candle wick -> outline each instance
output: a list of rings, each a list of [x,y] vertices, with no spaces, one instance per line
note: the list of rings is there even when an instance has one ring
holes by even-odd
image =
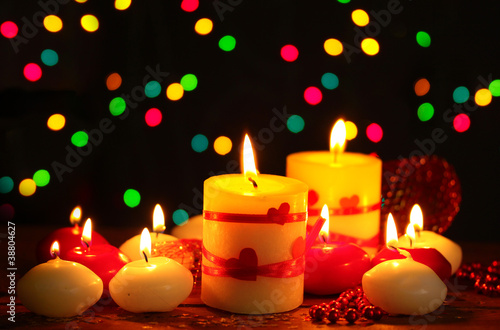
[[[321,232],[320,235],[320,236],[323,241],[323,243],[328,243],[328,241],[327,236],[325,232]]]
[[[89,243],[85,240],[84,241],[83,236],[81,240],[84,245],[85,245],[88,250],[90,247]]]
[[[252,183],[254,188],[258,188],[258,186],[255,180],[250,177],[247,179]]]
[[[388,249],[389,248],[393,250],[395,250],[400,254],[410,259],[413,259],[410,253],[407,251],[391,245],[388,245]]]
[[[409,242],[410,248],[412,248],[413,242],[413,240],[411,236],[407,234],[404,235],[408,238]]]
[[[144,251],[141,252],[143,253],[146,263],[148,262],[148,258],[146,252]]]
[[[157,231],[156,233],[156,239],[158,239],[158,237],[159,233]]]

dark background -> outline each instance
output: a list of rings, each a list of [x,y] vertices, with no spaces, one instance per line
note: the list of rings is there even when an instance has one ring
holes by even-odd
[[[485,107],[474,106],[473,94],[487,82],[500,78],[499,24],[500,9],[470,1],[401,1],[402,12],[391,16],[375,36],[381,46],[380,54],[372,57],[361,52],[333,57],[325,53],[322,43],[329,38],[336,38],[355,48],[358,34],[350,14],[356,8],[378,13],[388,8],[388,1],[353,1],[346,5],[333,1],[202,1],[196,12],[188,13],[179,8],[181,1],[148,0],[135,2],[125,11],[114,10],[113,1],[89,1],[85,3],[58,4],[57,13],[65,25],[59,33],[50,33],[42,27],[16,52],[8,39],[0,36],[0,162],[0,177],[9,176],[16,182],[14,189],[0,198],[15,209],[15,224],[36,224],[67,225],[69,213],[77,203],[83,207],[85,217],[92,217],[96,226],[150,226],[153,207],[157,202],[163,206],[170,228],[173,210],[181,208],[192,214],[201,212],[201,194],[204,179],[225,170],[231,161],[240,159],[238,148],[245,132],[258,136],[274,116],[273,109],[303,116],[305,129],[297,135],[286,129],[264,138],[263,148],[257,151],[258,168],[263,173],[285,175],[285,156],[296,151],[327,149],[330,130],[335,120],[341,116],[356,123],[359,131],[357,138],[349,143],[346,150],[367,153],[376,152],[384,161],[408,156],[418,148],[414,141],[428,139],[435,128],[444,129],[447,138],[432,153],[448,160],[456,169],[464,191],[461,210],[446,235],[457,240],[481,240],[498,241],[499,157],[500,147],[497,128],[500,121],[498,99]],[[53,162],[65,163],[71,136],[75,131],[96,129],[104,118],[110,118],[115,128],[71,171],[58,180],[53,168]],[[148,66],[170,74],[163,80],[161,96],[139,102],[126,118],[113,117],[108,110],[110,100],[143,85]],[[453,89],[465,85],[471,92],[467,113],[471,120],[470,130],[458,134],[449,122],[443,121],[443,114],[454,107]],[[32,22],[33,15],[44,10],[36,1],[1,1],[0,22],[10,20],[23,27],[22,17]],[[169,101],[165,96],[166,87],[188,73],[196,74],[199,86],[178,101]],[[29,197],[20,196],[18,183],[43,167],[51,173],[51,182]],[[233,140],[233,150],[223,157],[215,153],[211,144],[222,134]],[[23,67],[30,62],[38,63],[43,69],[42,79],[30,83],[23,76]],[[309,85],[321,88],[323,101],[314,107],[304,102],[303,93]],[[89,12],[100,21],[99,31],[89,33],[80,28],[80,17]],[[194,32],[194,23],[203,16],[212,19],[215,28],[209,35],[201,36]],[[152,106],[163,112],[163,122],[153,129],[145,124],[144,114]],[[364,131],[372,121],[384,128],[384,138],[378,143],[369,142]],[[47,118],[56,112],[66,116],[66,126],[61,131],[51,132],[46,125]],[[123,201],[123,192],[129,188],[137,189],[143,198],[137,208],[128,208]],[[284,44],[294,44],[299,50],[299,60],[288,64],[279,56]],[[52,68],[41,64],[40,53],[47,47],[59,53],[59,63]],[[417,108],[423,101],[434,104],[435,116],[423,123],[417,118]],[[205,152],[197,153],[191,147],[191,137],[201,133],[208,137],[210,145]],[[423,76],[431,82],[430,92],[421,98],[414,95],[413,84]],[[325,72],[334,72],[341,84],[334,90],[323,89],[320,79]],[[106,76],[117,71],[123,78],[122,86],[116,91],[107,91]],[[236,48],[230,52],[219,50],[218,40],[228,33],[236,38]],[[432,45],[423,49],[415,41],[415,34],[422,29],[431,35]]]

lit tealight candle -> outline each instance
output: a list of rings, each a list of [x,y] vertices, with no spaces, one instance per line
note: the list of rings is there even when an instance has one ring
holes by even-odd
[[[72,226],[58,229],[48,235],[39,242],[36,249],[37,259],[39,263],[52,259],[50,252],[51,244],[55,241],[59,241],[59,249],[62,255],[67,251],[81,245],[81,241],[82,229],[79,225],[81,218],[82,211],[80,206],[76,206],[70,214],[70,222]],[[98,233],[94,231],[93,240],[94,245],[105,244],[109,244],[107,240]]]
[[[107,291],[109,282],[113,277],[123,266],[129,262],[128,257],[122,253],[119,249],[109,244],[92,245],[92,223],[90,218],[86,221],[81,238],[81,245],[83,246],[76,247],[62,254],[63,259],[77,262],[87,267],[97,274],[102,279],[104,287]]]
[[[414,260],[428,266],[438,275],[440,279],[444,281],[451,276],[451,266],[447,259],[437,250],[433,248],[421,247],[415,247],[405,248],[401,247],[400,250],[404,250],[410,253],[413,259]],[[374,266],[387,260],[400,259],[405,259],[405,256],[400,253],[400,251],[395,249],[398,245],[398,241],[397,239],[392,242],[392,247],[386,247],[379,252],[372,260],[372,265]],[[389,214],[387,221],[387,237],[397,236],[397,229],[392,214]],[[414,238],[414,232],[411,227],[408,231],[408,235]]]
[[[146,227],[141,234],[141,240],[139,250],[143,258],[129,263],[122,268],[113,278],[110,282],[109,286],[112,299],[122,308],[128,311],[137,313],[146,312],[164,312],[173,310],[188,297],[191,292],[193,285],[193,277],[190,271],[174,260],[163,257],[157,257],[151,258],[151,237],[149,232]]]
[[[93,272],[88,268],[78,263],[63,260],[59,258],[59,246],[58,241],[54,242],[50,251],[55,258],[36,266],[26,273],[19,281],[17,285],[17,292],[20,300],[25,307],[34,313],[50,317],[70,317],[82,314],[87,309],[98,301],[102,294],[103,290],[103,284],[101,279]]]
[[[410,223],[407,229],[407,235],[400,237],[398,246],[407,248],[411,246],[415,248],[433,248],[439,251],[451,264],[451,273],[454,274],[460,266],[462,261],[462,250],[459,245],[447,238],[432,231],[423,230],[423,214],[419,205],[415,204],[412,209],[410,215]],[[411,239],[412,232],[408,233],[408,229],[415,229],[416,234],[414,235],[414,239]]]
[[[165,219],[163,211],[160,205],[156,204],[153,214],[153,232],[150,233],[152,244],[158,244],[164,242],[177,240],[177,238],[173,236],[166,234],[162,234],[165,229]],[[141,239],[141,235],[136,235],[123,243],[119,248],[124,254],[128,256],[131,261],[141,260],[140,248],[139,250]]]
[[[369,255],[357,245],[351,243],[337,242],[329,242],[328,238],[329,234],[329,210],[325,203],[320,216],[326,220],[319,235],[321,243],[314,245],[310,250],[306,252],[306,264],[304,278],[304,290],[306,292],[318,295],[327,295],[339,293],[360,284],[363,274],[371,268]]]
[[[447,287],[434,271],[429,267],[421,263],[414,261],[409,251],[398,249],[396,250],[406,258],[385,261],[378,264],[364,274],[362,280],[362,286],[367,299],[374,305],[379,307],[391,314],[418,315],[423,315],[432,312],[440,307],[446,298],[447,292]],[[388,230],[386,240],[388,246],[393,246],[397,241],[397,231],[394,224],[394,230]]]

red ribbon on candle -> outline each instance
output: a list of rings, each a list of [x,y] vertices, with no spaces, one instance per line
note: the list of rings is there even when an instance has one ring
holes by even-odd
[[[358,214],[367,213],[378,210],[381,208],[381,202],[372,205],[362,206],[343,207],[339,208],[330,208],[329,210],[331,215],[335,216],[340,215],[353,215]],[[321,209],[309,209],[309,216],[319,216],[321,212]]]
[[[265,265],[258,265],[258,261],[255,252],[252,248],[246,248],[241,250],[239,259],[234,258],[226,259],[217,256],[210,252],[203,246],[202,251],[205,258],[217,266],[217,267],[202,265],[202,272],[207,275],[213,276],[232,277],[236,279],[251,281],[256,281],[258,276],[281,278],[295,277],[303,274],[305,269],[305,263],[304,254],[296,258],[276,263]]]
[[[282,203],[278,209],[274,208],[270,208],[266,214],[246,214],[228,213],[203,210],[203,216],[205,220],[219,221],[224,222],[249,223],[270,224],[277,224],[284,225],[285,223],[302,222],[307,220],[307,212],[289,213],[290,207],[289,203]]]

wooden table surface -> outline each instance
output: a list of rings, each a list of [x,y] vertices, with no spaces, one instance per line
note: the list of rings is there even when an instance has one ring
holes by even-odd
[[[348,325],[345,321],[334,324],[326,322],[312,322],[308,316],[308,310],[311,305],[332,300],[337,296],[326,296],[322,297],[305,295],[304,303],[298,308],[286,313],[252,316],[234,314],[210,308],[204,305],[199,298],[199,290],[195,290],[187,300],[172,312],[164,313],[144,313],[136,314],[125,311],[108,300],[102,300],[78,317],[63,319],[49,318],[30,313],[17,299],[15,323],[8,321],[7,306],[8,299],[7,290],[7,280],[2,280],[1,285],[0,309],[1,313],[0,329],[10,328],[27,329],[35,328],[46,329],[138,329],[189,329],[193,328],[232,329],[260,328],[295,329],[328,329]],[[489,297],[475,293],[471,288],[459,283],[452,277],[448,284],[449,291],[445,304],[435,312],[422,316],[386,316],[378,321],[358,321],[348,328],[368,327],[373,330],[380,329],[466,329],[500,329],[500,297]],[[54,229],[41,226],[16,226],[16,252],[17,280],[36,264],[34,251],[37,242]],[[460,242],[464,253],[464,262],[476,261],[487,263],[500,258],[500,243],[490,243]],[[118,230],[109,228],[101,228],[100,233],[116,246],[137,233],[137,228],[122,228]],[[2,249],[6,251],[6,241],[2,238],[1,243]],[[2,269],[2,278],[6,278],[5,265]]]

